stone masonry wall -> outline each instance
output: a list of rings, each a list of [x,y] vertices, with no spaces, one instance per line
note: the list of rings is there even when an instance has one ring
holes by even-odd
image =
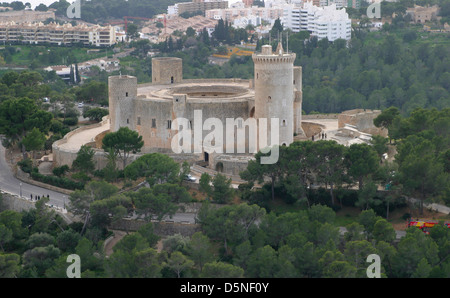
[[[154,232],[156,235],[164,237],[176,234],[181,234],[181,235],[190,237],[196,232],[200,231],[200,225],[196,224],[170,223],[162,222],[153,222]],[[120,230],[124,231],[133,232],[137,231],[140,227],[146,224],[147,222],[140,220],[133,220],[123,219],[115,222],[111,224],[108,228],[111,230]]]
[[[0,192],[2,199],[1,201],[0,212],[4,210],[13,210],[19,212],[23,211],[27,211],[35,208],[35,206],[34,202],[21,198],[18,196],[9,194],[4,192]]]
[[[173,57],[160,57],[152,59],[152,82],[159,84],[167,84],[178,83],[182,81],[182,59]]]
[[[338,128],[344,128],[345,124],[349,124],[354,126],[360,131],[365,133],[374,134],[385,136],[387,136],[387,130],[378,128],[374,126],[373,121],[382,111],[379,110],[354,109],[356,110],[351,110],[342,112],[338,117]]]

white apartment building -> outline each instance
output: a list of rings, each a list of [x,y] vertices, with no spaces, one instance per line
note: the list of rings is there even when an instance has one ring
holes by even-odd
[[[265,3],[265,7],[281,7],[283,8],[286,4],[290,5],[301,6],[305,3],[309,1],[307,0],[265,0],[264,3]],[[362,0],[310,0],[313,4],[313,5],[321,7],[330,5],[335,4],[338,9],[345,7],[347,7],[349,3],[349,1],[358,1],[360,2]],[[378,1],[382,1],[380,0],[375,0]],[[373,0],[368,0],[371,1]]]
[[[168,6],[167,11],[168,15],[179,15],[187,12],[191,13],[199,11],[203,12],[210,9],[223,9],[228,8],[228,1],[218,0],[192,0],[192,2],[185,2],[177,3],[171,6]]]
[[[175,4],[171,6],[168,6],[167,13],[169,15],[178,15],[178,4]]]
[[[261,25],[261,18],[258,16],[251,16],[247,17],[235,18],[233,21],[233,27],[236,28],[246,28],[248,25],[259,26]]]
[[[62,25],[52,23],[45,25],[41,22],[37,23],[26,23],[18,24],[14,22],[0,22],[0,42],[19,42],[33,44],[38,44],[45,43],[57,45],[80,44],[101,47],[110,46],[116,43],[116,39],[114,27],[110,26],[103,27],[98,25],[93,26],[81,25],[73,26],[69,23]]]
[[[300,5],[303,3],[303,0],[265,0],[264,3],[265,7],[267,8],[282,7],[287,4]]]
[[[283,26],[289,28],[294,32],[305,31],[309,31],[312,35],[317,36],[319,40],[327,37],[329,41],[333,41],[337,39],[351,40],[351,20],[345,10],[345,8],[337,9],[336,4],[320,7],[313,5],[312,2],[306,2],[301,7],[293,5],[285,6],[283,10]]]
[[[225,20],[232,21],[237,18],[241,18],[243,17],[247,18],[258,17],[262,20],[267,21],[272,23],[275,20],[279,18],[282,19],[283,15],[283,8],[270,8],[260,7],[252,6],[254,7],[240,8],[214,9],[205,11],[205,17],[218,20],[221,19]]]
[[[333,4],[335,4],[337,9],[340,9],[344,7],[347,7],[348,3],[348,0],[320,0],[319,2],[319,6],[323,7],[324,6],[329,6]]]
[[[283,16],[282,21],[283,27],[286,27],[290,29],[294,32],[304,31],[307,29],[302,28],[301,23],[302,20],[304,20],[301,16],[302,12],[302,8],[300,6],[288,5],[290,6],[285,6],[283,10]],[[305,20],[304,22],[304,26],[308,26]]]

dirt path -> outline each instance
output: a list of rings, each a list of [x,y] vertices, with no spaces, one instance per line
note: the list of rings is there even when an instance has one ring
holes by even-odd
[[[113,252],[113,248],[127,233],[124,231],[115,230],[111,230],[114,234],[113,239],[111,240],[105,245],[104,250],[107,257],[109,257]],[[163,246],[163,239],[162,239],[160,240],[159,240],[156,246],[156,249],[159,254],[162,250]]]
[[[163,248],[163,239],[159,240],[157,244],[157,248],[156,248],[158,253],[162,253],[161,252]]]
[[[106,244],[104,249],[105,251],[106,256],[110,257],[109,256],[113,253],[112,247],[113,248],[117,242],[121,240],[126,234],[126,232],[124,231],[112,230],[112,231],[114,234],[113,239]]]

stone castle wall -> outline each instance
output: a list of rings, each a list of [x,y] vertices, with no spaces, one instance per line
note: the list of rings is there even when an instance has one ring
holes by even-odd
[[[67,134],[61,139],[56,141],[52,144],[53,164],[54,166],[58,166],[67,165],[71,167],[73,162],[77,156],[78,150],[64,149],[60,146],[68,142],[68,141],[73,135],[82,133],[84,131],[103,126],[105,122],[110,121],[109,116],[105,116],[101,122],[86,126],[80,127],[72,131]],[[96,136],[88,145],[92,146],[95,152],[94,158],[94,162],[96,166],[96,169],[100,169],[106,166],[107,162],[106,156],[103,150],[96,148],[98,140]]]
[[[172,223],[164,222],[156,223],[153,223],[154,233],[159,236],[163,237],[177,234],[181,234],[183,236],[188,237],[192,236],[196,232],[201,231],[201,226],[197,224]],[[121,219],[111,224],[108,228],[111,230],[119,230],[133,232],[137,231],[139,228],[147,223],[143,220],[137,220]]]
[[[13,210],[17,212],[27,211],[35,209],[35,201],[31,201],[21,197],[0,191],[1,198],[0,201],[0,212],[7,210]],[[46,203],[47,207],[58,214],[65,222],[69,224],[75,221],[73,216],[65,211],[63,212],[62,208],[47,204]]]
[[[356,127],[356,129],[362,132],[374,135],[378,135],[387,136],[387,130],[385,129],[374,127],[373,120],[382,112],[379,110],[357,109],[345,111],[338,115],[338,127],[343,128],[347,124],[351,125]]]
[[[314,135],[316,135],[322,132],[325,127],[324,125],[316,123],[303,121],[305,122],[302,122],[302,127],[306,137],[309,138],[310,138]]]
[[[288,145],[293,141],[294,129],[301,131],[301,103],[302,99],[301,88],[301,67],[293,67],[295,54],[290,54],[270,55],[270,59],[266,59],[265,55],[253,57],[259,62],[255,64],[256,79],[252,80],[232,79],[216,79],[182,80],[182,59],[170,57],[152,58],[152,83],[138,85],[136,77],[122,75],[109,77],[109,103],[110,131],[114,132],[124,126],[136,131],[142,136],[144,143],[141,153],[159,152],[173,155],[177,161],[187,160],[192,161],[193,155],[183,158],[186,152],[174,154],[173,150],[174,136],[179,137],[179,131],[171,129],[173,120],[181,117],[189,120],[192,131],[201,133],[200,137],[194,134],[191,138],[191,152],[194,152],[195,141],[204,140],[216,127],[203,130],[204,121],[209,118],[218,118],[223,125],[222,153],[240,153],[237,148],[245,148],[245,153],[249,153],[249,129],[244,125],[234,129],[234,150],[226,150],[227,118],[235,119],[262,118],[267,119],[267,143],[271,143],[271,131],[270,118],[279,118],[280,143]],[[225,172],[236,174],[245,168],[246,162],[236,159],[220,158],[214,163],[215,156],[211,155],[210,169],[215,169],[220,159]],[[76,153],[69,150],[59,150],[58,141],[54,146],[54,160],[56,165],[71,164],[76,157]],[[107,163],[103,150],[97,150],[94,157],[97,169],[104,167]],[[138,95],[138,88],[152,87],[162,85],[160,90],[150,88],[150,93]],[[97,149],[101,148],[102,134],[88,144]],[[202,110],[202,122],[198,125],[198,117],[194,117],[194,111]],[[201,146],[201,150],[212,153],[217,142],[210,147]],[[245,135],[242,145],[238,138],[244,130]],[[198,152],[201,158],[208,157],[202,152]],[[140,155],[130,157],[129,163]],[[163,87],[166,83],[176,87]],[[274,98],[267,101],[267,94]],[[71,134],[83,132],[78,130]]]
[[[5,210],[13,210],[19,212],[24,211],[28,211],[35,208],[35,203],[15,195],[12,195],[4,192],[0,192],[1,196],[1,201],[0,212],[1,212]]]
[[[156,58],[152,58],[152,82],[156,84],[167,84],[180,83],[182,80],[182,59],[173,57],[158,57]]]
[[[323,119],[338,119],[338,118],[340,114],[334,113],[336,114],[318,114],[302,115],[302,119],[305,120]]]
[[[134,113],[135,109],[134,102],[137,96],[137,78],[133,76],[121,76],[111,76],[108,78],[109,104],[109,110],[111,129],[113,132],[117,131],[120,127],[125,126],[135,131]]]

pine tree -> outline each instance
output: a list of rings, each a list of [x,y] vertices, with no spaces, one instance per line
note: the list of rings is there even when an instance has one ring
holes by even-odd
[[[75,83],[77,83],[81,82],[80,76],[78,68],[78,63],[76,63],[75,66]]]
[[[70,67],[70,83],[73,83],[71,84],[75,83],[74,69],[72,64]]]

